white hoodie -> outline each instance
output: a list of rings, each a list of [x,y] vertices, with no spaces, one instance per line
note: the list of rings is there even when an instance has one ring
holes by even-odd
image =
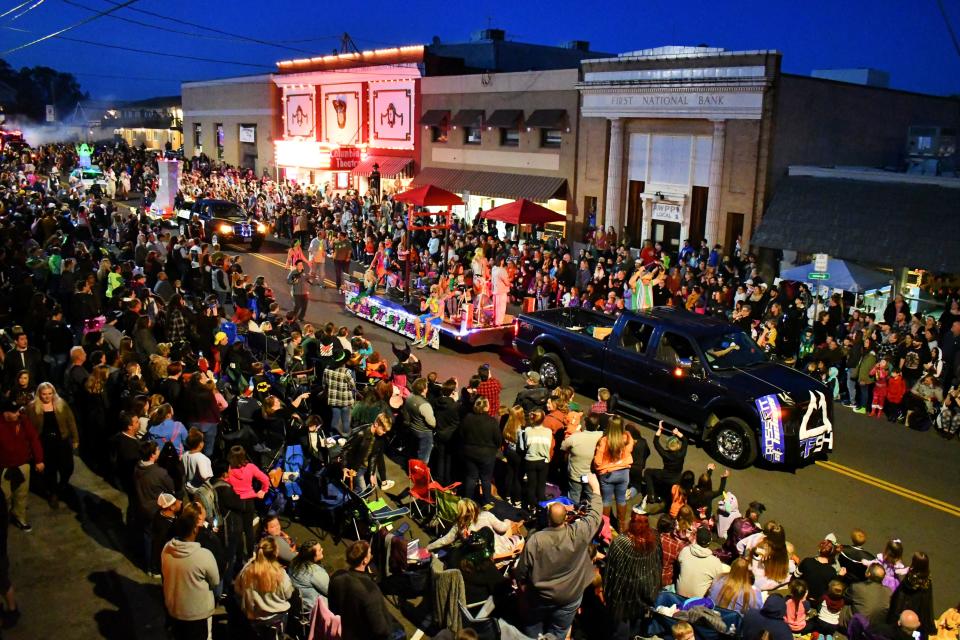
[[[216,561],[212,553],[196,542],[188,542],[174,538],[164,546],[161,558],[164,600],[167,611],[172,618],[183,621],[203,620],[212,616],[215,608],[213,589],[221,582]]]

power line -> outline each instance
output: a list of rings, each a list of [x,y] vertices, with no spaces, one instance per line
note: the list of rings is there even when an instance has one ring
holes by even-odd
[[[0,53],[0,56],[4,56],[40,43],[74,29],[94,21],[117,10],[130,6],[138,0],[127,0],[119,4],[113,3],[114,7],[98,12],[94,15],[63,28],[24,44],[18,46]]]
[[[0,18],[6,17],[8,15],[15,12],[21,8],[26,6],[34,0],[27,0],[13,7],[0,15]]]
[[[36,8],[45,2],[47,0],[37,0],[34,4],[29,7],[11,18],[11,21],[14,21]]]
[[[942,0],[937,0],[938,6],[956,51],[960,56],[960,43],[950,21]]]
[[[255,43],[266,46],[304,53],[313,56],[318,55],[314,52],[309,50],[268,41],[244,35],[217,29],[210,26],[190,22],[180,18],[176,18],[138,8],[131,8],[130,10],[135,12],[173,22],[228,36],[242,40]],[[111,0],[104,0],[118,8],[125,8],[118,5],[122,4]],[[130,3],[122,3],[126,5]]]
[[[121,45],[112,44],[91,40],[86,40],[59,35],[54,35],[57,39],[89,46],[120,50],[149,55],[183,59],[194,61],[221,64],[226,64],[263,69],[273,69],[273,65],[268,65],[203,57],[178,54],[152,50],[147,50]],[[29,31],[12,27],[5,26],[4,29],[26,33],[30,33]]]

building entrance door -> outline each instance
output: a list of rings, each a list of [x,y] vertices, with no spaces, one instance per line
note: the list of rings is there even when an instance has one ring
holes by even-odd
[[[679,252],[681,227],[680,223],[657,220],[653,220],[652,225],[654,242],[660,242],[664,251],[671,253],[675,253]]]
[[[723,253],[726,255],[734,255],[736,248],[736,242],[738,238],[742,238],[745,215],[742,213],[728,212],[726,215],[726,227],[724,239]]]
[[[624,230],[631,241],[631,246],[636,247],[642,246],[644,238],[642,238],[643,210],[643,204],[642,195],[645,189],[645,182],[632,180],[629,183],[628,198],[627,219]]]

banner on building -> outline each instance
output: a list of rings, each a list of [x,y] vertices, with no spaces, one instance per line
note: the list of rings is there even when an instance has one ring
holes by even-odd
[[[247,126],[241,125],[239,129],[239,141],[243,143],[256,143],[256,126]]]
[[[682,206],[677,204],[657,202],[653,204],[652,218],[656,220],[679,223],[682,222]]]
[[[360,164],[361,158],[361,151],[358,147],[352,146],[342,146],[331,150],[330,155],[330,169],[336,171],[349,171],[354,169]]]
[[[284,115],[286,133],[285,138],[306,137],[314,137],[316,133],[315,120],[316,113],[314,92],[310,90],[309,92],[303,91],[285,94],[284,99],[285,104]]]
[[[370,82],[370,145],[380,148],[414,149],[414,109],[415,81]]]
[[[362,120],[361,107],[362,83],[349,83],[351,84],[328,85],[321,88],[322,140],[332,144],[341,145],[356,145],[361,143],[361,124]]]

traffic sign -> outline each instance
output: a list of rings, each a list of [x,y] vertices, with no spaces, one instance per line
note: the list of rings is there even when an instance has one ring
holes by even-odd
[[[816,272],[823,273],[827,272],[828,266],[828,262],[829,258],[828,254],[823,253],[819,253],[814,255],[814,271]]]
[[[831,274],[823,272],[810,272],[807,277],[811,280],[829,280]]]

